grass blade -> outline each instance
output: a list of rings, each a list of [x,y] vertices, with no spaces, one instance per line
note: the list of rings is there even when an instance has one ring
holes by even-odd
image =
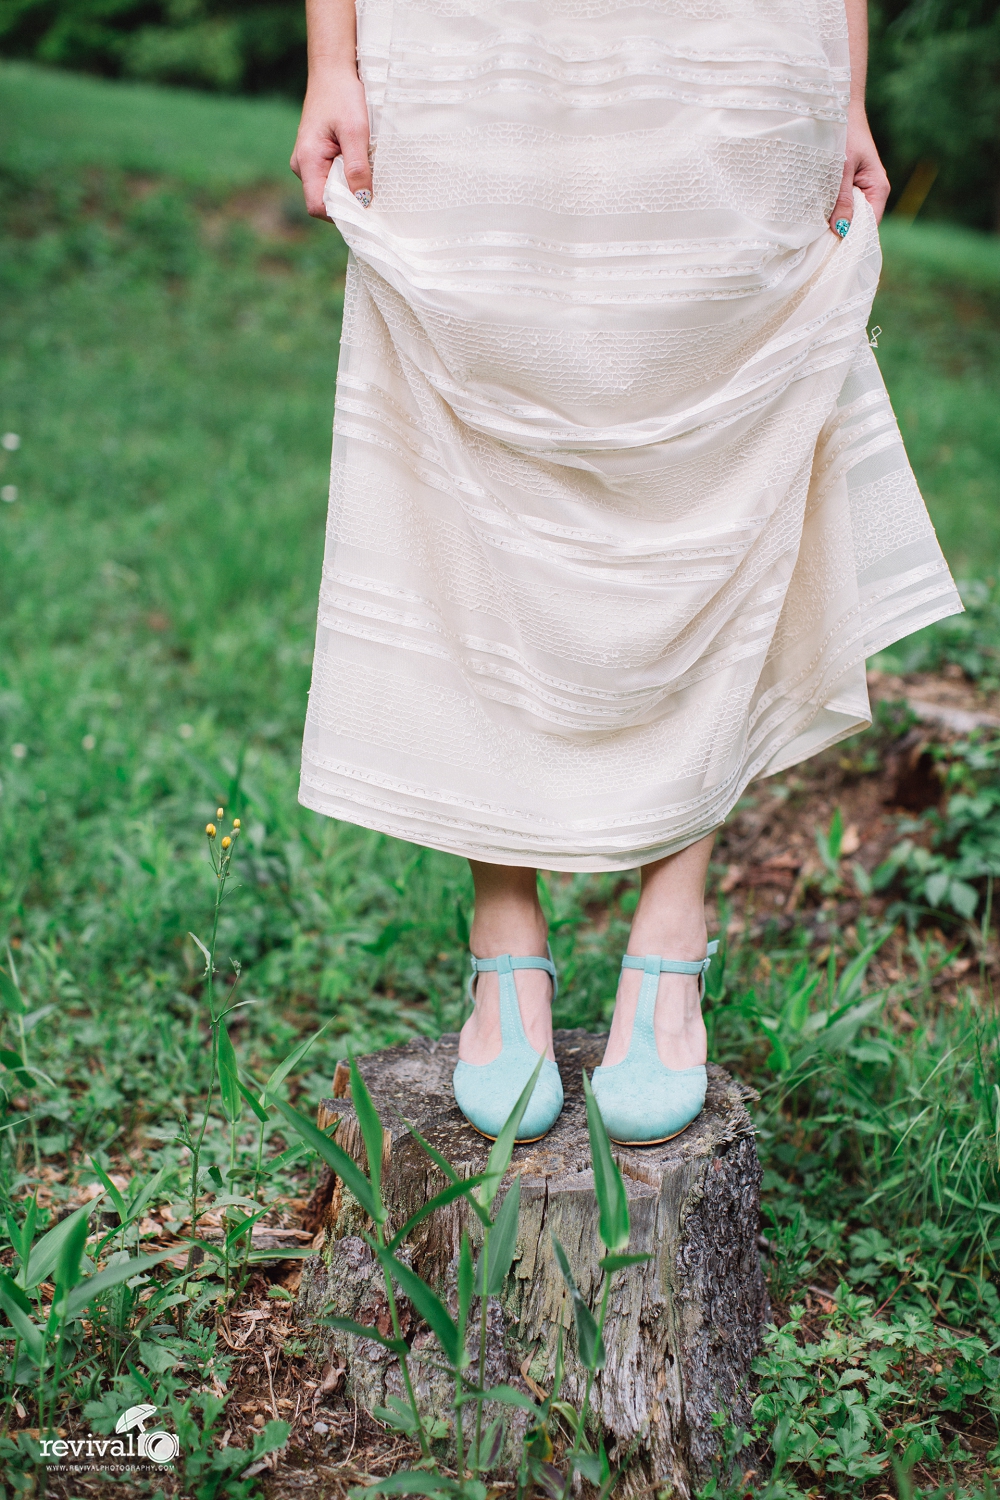
[[[599,1267],[608,1274],[612,1274],[620,1269],[647,1262],[653,1257],[648,1253],[634,1253],[632,1254],[610,1254],[602,1258],[599,1262]]]
[[[24,1293],[6,1273],[0,1272],[0,1307],[7,1317],[14,1331],[21,1340],[35,1364],[40,1364],[44,1353],[44,1339],[41,1331],[31,1317],[32,1307]]]
[[[628,1244],[630,1229],[627,1197],[621,1174],[612,1154],[609,1137],[588,1077],[584,1070],[583,1080],[596,1195],[599,1209],[599,1231],[601,1240],[609,1251],[621,1250]]]
[[[598,1326],[593,1314],[576,1286],[564,1249],[554,1234],[551,1238],[562,1275],[572,1298],[577,1336],[578,1355],[585,1369],[593,1373],[604,1368],[606,1361],[606,1352]]]
[[[49,1278],[58,1262],[64,1245],[80,1221],[86,1220],[106,1194],[102,1191],[98,1196],[72,1213],[41,1237],[31,1252],[23,1281],[24,1288],[33,1289]]]
[[[521,1190],[521,1177],[519,1173],[509,1188],[495,1219],[490,1241],[490,1248],[487,1295],[496,1296],[500,1294],[514,1258],[520,1210]],[[482,1275],[482,1257],[480,1257],[476,1270],[476,1294],[483,1296]]]
[[[379,1495],[407,1495],[412,1494],[430,1496],[455,1494],[460,1490],[466,1500],[486,1500],[486,1487],[480,1483],[466,1480],[462,1485],[446,1476],[423,1471],[401,1471],[387,1478],[377,1480],[370,1485],[357,1487],[349,1491],[350,1500],[360,1500],[364,1497]]]
[[[28,1007],[16,981],[12,955],[8,945],[7,950],[8,959],[12,973],[8,974],[4,969],[0,967],[0,1006],[14,1013],[23,1015],[27,1013]]]
[[[28,1201],[23,1222],[20,1226],[10,1211],[5,1214],[9,1238],[17,1256],[22,1270],[26,1267],[32,1247],[37,1218],[37,1199],[33,1198]]]
[[[260,1123],[264,1124],[268,1122],[269,1116],[255,1095],[245,1086],[241,1080],[237,1079],[237,1087],[240,1093]]]
[[[492,1147],[487,1164],[485,1181],[480,1191],[480,1201],[485,1208],[490,1209],[510,1163],[517,1132],[545,1060],[544,1053],[540,1058],[532,1074]]]
[[[350,1060],[351,1097],[365,1146],[372,1190],[381,1205],[381,1175],[384,1146],[384,1134],[382,1124],[353,1055]]]
[[[90,1165],[91,1169],[99,1179],[110,1198],[119,1217],[120,1222],[124,1224],[129,1215],[124,1199],[119,1191],[97,1162],[91,1156]]]
[[[428,1157],[432,1160],[449,1182],[456,1184],[467,1180],[460,1178],[446,1158],[431,1145],[409,1121],[400,1116],[404,1125]],[[491,1221],[488,1213],[478,1200],[477,1196],[473,1194],[468,1201],[486,1229],[491,1226]]]
[[[432,1146],[409,1121],[400,1116],[404,1125],[425,1152],[451,1183],[456,1183],[461,1180],[448,1160]]]
[[[225,1251],[227,1255],[253,1227],[256,1223],[270,1211],[270,1207],[266,1205],[254,1213],[248,1214],[236,1222],[234,1227],[226,1234],[224,1242]]]
[[[273,1071],[264,1085],[259,1098],[260,1105],[266,1108],[271,1101],[272,1094],[292,1070],[305,1056],[313,1045],[332,1022],[332,1017],[308,1038],[297,1046],[293,1050]]]
[[[424,1281],[386,1249],[378,1249],[379,1259],[384,1269],[392,1276],[419,1315],[433,1331],[450,1363],[454,1366],[458,1365],[460,1353],[458,1335],[458,1328],[442,1302]]]
[[[88,1234],[88,1224],[86,1219],[80,1219],[75,1223],[71,1232],[62,1244],[54,1275],[54,1281],[58,1293],[65,1294],[75,1287],[80,1278],[80,1269]]]
[[[217,1052],[220,1094],[224,1113],[229,1123],[236,1123],[242,1112],[242,1097],[240,1088],[237,1059],[231,1038],[224,1021],[219,1021],[217,1033]]]
[[[161,1263],[175,1253],[173,1249],[154,1254],[137,1256],[126,1262],[121,1262],[96,1273],[78,1285],[71,1291],[67,1300],[67,1317],[72,1318],[77,1316],[97,1297],[114,1287],[123,1283]]]
[[[539,1412],[538,1403],[525,1394],[505,1385],[501,1385],[483,1390],[467,1388],[459,1398],[459,1405],[471,1401],[488,1400],[523,1409],[537,1416]]]
[[[463,1232],[461,1239],[457,1277],[459,1345],[464,1361],[465,1357],[465,1336],[474,1290],[474,1273],[470,1243],[467,1232]]]
[[[290,1125],[322,1158],[341,1179],[375,1223],[384,1223],[387,1216],[384,1208],[373,1192],[371,1184],[351,1156],[284,1100],[276,1099],[272,1102]]]
[[[319,1326],[325,1326],[349,1333],[357,1337],[373,1340],[401,1357],[405,1357],[409,1351],[404,1341],[391,1339],[383,1336],[375,1328],[362,1325],[350,1319],[328,1316],[318,1319]]]
[[[485,1174],[480,1174],[467,1179],[461,1180],[448,1186],[422,1206],[400,1229],[389,1243],[388,1247],[390,1251],[395,1251],[412,1230],[424,1219],[440,1207],[444,1206],[462,1196],[470,1195],[485,1179]]]

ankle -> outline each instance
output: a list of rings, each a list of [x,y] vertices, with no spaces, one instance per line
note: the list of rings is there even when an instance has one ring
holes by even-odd
[[[547,924],[538,903],[509,901],[502,903],[492,903],[487,911],[476,911],[470,934],[470,949],[477,958],[493,958],[504,952],[515,956],[543,956],[547,953],[548,939]]]
[[[656,954],[663,958],[697,962],[705,957],[708,939],[706,919],[703,908],[684,913],[674,911],[669,913],[643,913],[640,908],[635,914],[627,948],[628,955],[641,956]]]

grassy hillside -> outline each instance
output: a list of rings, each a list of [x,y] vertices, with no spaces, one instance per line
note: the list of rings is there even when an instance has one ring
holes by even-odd
[[[959,576],[995,576],[1000,562],[1000,426],[996,414],[1000,374],[1000,238],[938,225],[901,226],[890,219],[883,227],[884,274],[871,322],[882,327],[878,356],[915,469],[947,556]]]
[[[72,173],[89,167],[140,174],[165,174],[190,188],[231,190],[263,180],[286,178],[299,112],[285,101],[252,101],[130,83],[110,85],[99,79],[5,61],[0,64],[0,157],[7,166],[31,171]]]
[[[98,1165],[140,1183],[162,1170],[153,1202],[182,1199],[193,1130],[209,1089],[211,1059],[199,954],[187,934],[208,935],[215,889],[203,828],[219,807],[242,819],[238,888],[222,910],[219,968],[239,960],[244,1001],[230,1028],[240,1061],[258,1079],[323,1020],[331,1023],[290,1082],[306,1112],[344,1053],[454,1026],[459,1016],[470,886],[463,863],[315,817],[296,806],[295,787],[320,565],[345,254],[336,232],[306,218],[286,163],[296,117],[287,107],[98,81],[0,65],[0,433],[13,435],[0,451],[0,1099],[0,1203],[19,1221],[36,1189],[46,1218],[74,1202]],[[903,1454],[919,1494],[978,1496],[1000,1461],[995,1415],[1000,1384],[995,1092],[1000,1083],[995,1015],[979,985],[992,951],[984,878],[974,923],[908,899],[865,906],[830,842],[834,896],[814,880],[792,922],[732,931],[724,963],[713,968],[710,1021],[716,1055],[765,1092],[759,1115],[776,1309],[843,1281],[838,1301],[784,1338],[814,1341],[791,1394],[779,1388],[788,1347],[776,1348],[760,1431],[789,1441],[783,1489],[748,1480],[737,1492],[774,1500],[880,1494]],[[995,578],[1000,554],[1000,437],[995,411],[1000,359],[1000,246],[967,232],[886,226],[886,277],[873,320],[884,328],[878,353],[943,543],[961,576]],[[557,1024],[605,1024],[636,882],[598,875],[545,883],[562,981]],[[127,1350],[157,1401],[195,1404],[205,1436],[228,1422],[197,1393],[216,1335],[213,1308],[228,1292],[206,1262],[191,1309]],[[151,1397],[115,1360],[87,1348],[62,1397],[71,1416],[106,1390],[112,1405]],[[235,1154],[237,1181],[255,1144],[211,1114],[200,1190],[210,1200]],[[849,1019],[806,1082],[786,1068],[772,1034],[794,1048],[840,1004]],[[310,1168],[280,1155],[269,1182],[278,1203],[305,1197]],[[871,775],[905,715],[863,741],[844,775]],[[886,971],[848,968],[882,933],[896,957]],[[0,1434],[0,1468],[30,1468],[27,1447]],[[22,1038],[11,988],[15,971],[34,1022]],[[262,1132],[267,1163],[287,1142],[272,1121]],[[775,1421],[790,1412],[819,1435],[790,1437]],[[854,1407],[858,1352],[865,1349],[867,1392]],[[973,780],[997,765],[980,746]],[[22,1044],[38,1076],[10,1063]],[[803,783],[790,777],[780,793],[794,804]],[[850,918],[829,913],[853,891]]]

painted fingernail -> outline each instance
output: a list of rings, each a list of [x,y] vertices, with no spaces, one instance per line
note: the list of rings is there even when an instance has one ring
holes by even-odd
[[[835,232],[843,239],[848,234],[850,227],[850,220],[841,218],[835,221],[834,226]]]
[[[354,196],[360,203],[362,207],[366,209],[370,207],[372,202],[372,192],[367,189],[359,189],[354,192]]]

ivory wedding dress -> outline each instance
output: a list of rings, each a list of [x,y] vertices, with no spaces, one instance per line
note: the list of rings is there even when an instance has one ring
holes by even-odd
[[[479,860],[569,870],[627,869],[679,849],[718,826],[752,779],[787,767],[869,723],[865,656],[961,606],[907,460],[865,328],[881,264],[874,214],[857,192],[851,231],[841,243],[827,227],[843,170],[849,76],[844,0],[358,0],[359,57],[372,123],[375,199],[366,211],[349,191],[338,159],[328,179],[326,206],[351,249],[337,394],[329,530],[299,797],[316,811]]]

